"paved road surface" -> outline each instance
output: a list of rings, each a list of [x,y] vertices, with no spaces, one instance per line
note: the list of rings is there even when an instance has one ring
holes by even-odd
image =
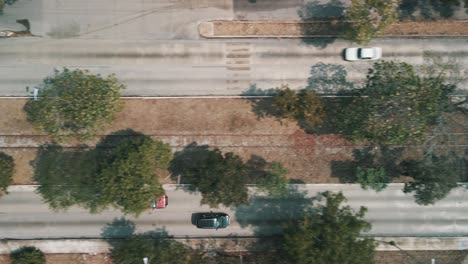
[[[63,67],[87,69],[94,73],[110,74],[115,73],[118,79],[127,85],[126,95],[158,96],[207,95],[239,95],[257,89],[266,90],[288,84],[292,89],[308,86],[307,80],[312,74],[316,79],[310,83],[327,78],[335,78],[334,73],[323,69],[322,63],[346,66],[348,81],[363,81],[371,62],[362,62],[352,63],[343,61],[341,54],[343,49],[350,46],[349,42],[337,41],[324,49],[304,44],[299,40],[248,40],[226,41],[211,40],[185,41],[132,41],[94,40],[61,40],[16,38],[18,39],[3,39],[0,43],[0,95],[11,96],[27,96],[26,86],[33,87],[39,84],[43,78],[52,74],[54,69]],[[370,44],[383,47],[383,58],[391,60],[407,61],[414,65],[421,65],[423,61],[423,50],[436,52],[446,58],[450,56],[455,57],[464,69],[468,69],[468,38],[431,38],[429,39],[381,39]],[[459,86],[463,89],[467,87],[466,82]],[[311,73],[312,65],[315,70]]]
[[[449,196],[433,206],[419,206],[414,203],[412,196],[403,194],[399,184],[392,185],[382,192],[378,194],[372,191],[362,191],[358,185],[347,185],[331,184],[329,185],[307,185],[303,188],[299,189],[298,193],[306,192],[309,197],[315,196],[317,192],[328,190],[337,191],[342,190],[353,208],[357,208],[362,205],[368,207],[369,211],[366,217],[374,226],[369,234],[381,236],[468,236],[468,192],[463,188],[453,190]],[[232,224],[229,228],[221,230],[201,230],[192,225],[190,220],[192,213],[210,210],[208,206],[199,206],[201,197],[198,193],[192,194],[186,192],[171,185],[166,185],[165,188],[169,197],[169,205],[166,209],[144,213],[137,219],[129,217],[136,224],[137,232],[144,232],[153,231],[159,228],[165,228],[169,234],[177,237],[194,236],[234,236],[267,235],[278,233],[278,225],[289,219],[296,218],[299,211],[309,202],[300,195],[287,199],[279,200],[272,200],[259,197],[254,198],[249,206],[243,206],[231,209],[221,208],[211,210],[228,212],[233,218]],[[69,238],[86,237],[99,237],[105,227],[115,219],[123,216],[119,211],[107,210],[99,214],[90,214],[79,208],[72,208],[66,212],[49,212],[47,205],[43,204],[39,196],[30,190],[13,190],[8,194],[0,199],[0,238],[44,238],[65,237]]]

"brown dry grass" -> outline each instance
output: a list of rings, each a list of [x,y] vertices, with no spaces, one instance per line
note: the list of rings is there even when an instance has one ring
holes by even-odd
[[[131,99],[125,100],[125,109],[117,115],[115,122],[104,131],[104,135],[120,130],[132,129],[168,143],[177,151],[181,149],[188,144],[195,142],[218,148],[224,152],[233,152],[246,160],[254,155],[262,157],[270,162],[275,161],[282,162],[289,171],[288,178],[310,183],[337,183],[341,181],[333,170],[333,163],[345,163],[353,160],[353,149],[365,147],[356,145],[337,135],[330,134],[322,135],[313,135],[304,133],[295,122],[286,120],[278,120],[272,117],[258,118],[252,110],[251,101],[240,99],[186,99],[155,99],[151,100]],[[48,138],[43,136],[34,136],[42,133],[36,132],[27,122],[22,110],[25,100],[21,99],[0,99],[0,107],[4,112],[0,117],[0,143],[7,147],[0,150],[14,157],[16,165],[15,184],[33,184],[31,162],[35,157],[37,150],[34,146],[47,142]],[[416,146],[407,150],[404,157],[416,157],[421,154],[420,149]],[[161,183],[172,183],[167,171],[160,171]],[[467,130],[466,124],[462,122],[457,129]],[[96,143],[97,139],[87,144],[91,146]],[[409,179],[398,178],[399,183]]]
[[[112,260],[108,254],[97,254],[93,255],[89,254],[80,254],[46,254],[46,263],[49,264],[112,264]],[[0,255],[0,264],[10,264],[10,260],[8,255]]]
[[[283,36],[300,37],[305,35],[309,36],[332,35],[339,35],[342,28],[341,22],[333,21],[321,21],[313,22],[291,21],[232,21],[220,20],[218,21],[212,21],[214,26],[214,36],[276,36],[280,37]],[[400,35],[468,35],[468,20],[449,20],[447,21],[403,21],[389,26],[384,32],[385,36]]]
[[[429,263],[433,257],[436,261],[436,263],[451,264],[461,264],[467,256],[467,251],[462,250],[458,251],[453,251],[377,251],[375,257],[375,264],[404,264],[425,263]],[[89,254],[46,254],[47,264],[113,264],[110,255],[104,254],[91,255]],[[10,264],[9,257],[8,255],[0,255],[0,264]]]

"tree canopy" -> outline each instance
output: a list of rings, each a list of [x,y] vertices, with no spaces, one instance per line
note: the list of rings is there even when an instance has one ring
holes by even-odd
[[[116,244],[111,251],[112,258],[115,264],[143,263],[143,257],[148,258],[148,263],[163,263],[184,264],[188,264],[190,261],[190,257],[191,249],[179,242],[173,240],[160,238],[153,238],[141,235],[135,235],[130,238],[126,239],[121,242]]]
[[[104,78],[99,75],[94,75],[84,70],[70,70],[64,67],[63,71],[56,71],[54,76],[45,78],[37,100],[31,99],[25,105],[24,110],[26,111],[28,120],[38,129],[44,131],[54,139],[59,140],[66,140],[72,138],[82,140],[91,138],[106,125],[112,122],[116,113],[123,109],[123,103],[120,99],[122,89],[124,89],[124,85],[120,84],[113,75]]]
[[[349,264],[369,264],[374,263],[374,252],[376,245],[372,238],[360,237],[361,233],[370,229],[370,224],[363,220],[367,208],[361,207],[359,211],[355,212],[348,206],[341,206],[341,203],[347,201],[342,193],[334,194],[326,191],[323,195],[326,200],[325,205],[317,208],[317,211],[312,211],[305,214],[303,218],[297,221],[292,221],[285,225],[283,230],[284,242],[284,250],[291,263],[304,264],[314,263],[319,264],[328,264],[332,263]]]
[[[345,29],[344,36],[345,38],[363,45],[368,44],[370,40],[381,35],[386,27],[398,20],[400,0],[353,0],[351,6],[345,11],[345,18],[348,22],[348,25]]]
[[[366,190],[366,189],[370,188],[378,192],[379,192],[386,188],[389,181],[389,179],[383,167],[369,168],[363,168],[358,166],[356,170],[356,174],[357,182],[360,183],[362,188]]]
[[[199,146],[195,144],[191,144],[185,148],[183,152],[177,152],[171,166],[171,170],[174,175],[180,175],[183,183],[189,183],[192,191],[198,190],[203,194],[202,203],[210,205],[212,207],[216,207],[220,204],[227,206],[235,206],[247,202],[248,197],[246,185],[248,178],[248,169],[240,157],[230,152],[224,154],[218,149],[211,150],[206,146]]]
[[[414,181],[405,184],[403,191],[406,193],[414,193],[416,203],[423,205],[428,205],[433,204],[437,201],[444,198],[454,188],[458,186],[458,182],[462,180],[462,172],[468,165],[467,160],[458,158],[454,155],[442,156],[432,154],[421,160],[408,160],[403,162],[402,166],[405,174],[412,177]]]
[[[12,184],[15,167],[14,161],[12,157],[2,152],[0,152],[0,197],[2,193],[3,192],[7,192],[7,190],[8,186]]]
[[[188,184],[191,191],[200,191],[203,197],[201,202],[215,208],[221,204],[225,206],[236,206],[247,203],[248,197],[248,190],[246,184],[256,184],[259,189],[266,192],[272,196],[281,196],[287,193],[287,179],[284,177],[287,171],[280,163],[276,162],[269,163],[262,158],[254,155],[246,162],[245,162],[238,156],[230,152],[226,153],[222,153],[219,149],[211,149],[205,145],[199,145],[195,143],[191,143],[185,147],[182,151],[176,152],[174,159],[171,163],[170,168],[173,177],[180,177],[181,183]]]
[[[433,76],[419,77],[412,66],[406,63],[401,63],[382,61],[374,64],[373,68],[369,70],[365,86],[357,91],[360,95],[352,100],[343,111],[344,116],[341,123],[342,131],[347,130],[353,140],[368,140],[385,144],[402,144],[408,142],[418,142],[425,138],[428,129],[435,123],[437,119],[450,106],[449,95],[456,87],[446,83],[442,71],[439,75]]]
[[[61,147],[55,144],[50,144],[42,146],[34,163],[34,178],[40,185],[37,189],[44,199],[54,209],[58,210],[67,208],[73,205],[79,205],[87,208],[92,212],[98,212],[109,206],[117,207],[125,213],[137,215],[149,208],[152,200],[164,193],[156,173],[156,169],[166,169],[172,157],[172,153],[168,144],[153,140],[149,137],[138,134],[124,136],[110,135],[93,149],[81,149],[66,151]]]
[[[272,107],[277,111],[276,115],[280,117],[296,120],[307,130],[315,128],[321,124],[325,115],[324,107],[320,97],[313,91],[304,89],[297,91],[292,90],[288,87],[279,90],[273,97],[272,102]]]
[[[152,139],[146,136],[138,136],[134,137],[126,137],[121,140],[107,157],[98,164],[97,179],[96,183],[99,188],[101,199],[109,203],[127,213],[131,213],[137,215],[148,208],[149,201],[163,194],[163,190],[156,173],[156,169],[167,169],[169,162],[172,158],[172,153],[169,145]]]
[[[37,248],[33,247],[23,247],[11,253],[10,257],[11,261],[11,264],[45,264],[46,262],[45,256],[43,252]]]

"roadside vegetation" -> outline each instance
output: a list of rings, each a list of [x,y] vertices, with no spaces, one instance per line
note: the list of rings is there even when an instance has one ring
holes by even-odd
[[[285,177],[286,169],[278,162],[269,163],[260,157],[253,157],[245,163],[238,155],[230,152],[224,154],[218,149],[211,149],[205,145],[199,145],[193,143],[188,145],[181,151],[175,153],[174,159],[171,163],[170,170],[173,177],[180,177],[180,183],[190,184],[189,191],[201,191],[203,203],[215,208],[221,204],[227,207],[248,203],[248,190],[246,184],[258,184],[259,189],[267,193],[271,196],[280,196],[287,193],[287,181]]]
[[[368,72],[366,82],[362,87],[336,92],[338,94],[348,95],[348,97],[327,100],[319,97],[312,91],[304,89],[296,92],[286,87],[278,91],[274,96],[271,102],[271,110],[268,114],[283,118],[295,120],[307,131],[315,131],[325,128],[330,133],[339,133],[356,142],[366,141],[378,144],[403,144],[411,142],[422,142],[443,113],[452,110],[449,96],[457,86],[447,81],[448,67],[432,65],[440,69],[433,69],[425,75],[418,74],[410,64],[390,61],[382,61],[374,64]],[[358,85],[351,85],[352,88]]]
[[[321,98],[313,91],[303,89],[298,91],[292,90],[285,86],[283,89],[279,90],[272,100],[272,108],[277,111],[276,115],[282,118],[296,119],[303,129],[307,131],[316,127],[322,123],[325,116],[325,110]]]
[[[446,82],[445,73],[441,71],[429,76],[418,75],[412,66],[406,63],[398,63],[390,61],[376,62],[368,73],[366,83],[361,89],[355,90],[355,96],[349,102],[345,102],[342,106],[343,116],[339,123],[342,127],[339,131],[355,141],[367,140],[373,142],[383,144],[403,144],[411,142],[421,142],[426,138],[431,127],[443,113],[449,109],[450,103],[449,94],[454,91],[455,85]]]
[[[113,75],[104,78],[99,75],[94,75],[87,71],[79,70],[70,70],[65,68],[61,71],[56,71],[53,76],[45,78],[40,87],[38,99],[31,98],[26,104],[24,108],[27,114],[28,119],[38,130],[46,132],[53,139],[59,141],[64,141],[72,139],[83,140],[89,139],[93,137],[114,119],[115,114],[123,109],[123,102],[120,100],[121,92],[124,88]]]
[[[361,207],[356,211],[347,206],[345,196],[341,193],[326,192],[314,197],[308,197],[304,194],[293,190],[289,195],[290,202],[273,197],[256,197],[253,203],[236,208],[236,218],[242,226],[249,226],[253,228],[255,236],[260,237],[249,246],[249,254],[243,256],[251,261],[245,263],[273,263],[284,264],[295,263],[302,264],[313,263],[324,264],[333,263],[366,264],[374,263],[376,242],[373,238],[360,236],[371,229],[371,224],[364,220],[367,208]],[[103,228],[102,236],[109,240],[111,247],[111,255],[114,263],[138,263],[143,262],[143,258],[148,258],[148,263],[177,263],[181,264],[210,263],[219,263],[220,259],[224,263],[239,263],[239,258],[235,252],[224,252],[224,246],[217,244],[214,248],[190,243],[203,249],[195,250],[180,242],[172,239],[170,234],[164,229],[157,229],[146,233],[135,234],[135,224],[123,218],[113,221]],[[277,228],[282,231],[273,239],[269,236],[265,236],[265,228]],[[260,214],[265,221],[257,219]],[[266,252],[270,254],[260,254]]]
[[[12,157],[2,152],[0,152],[0,197],[1,197],[3,193],[7,193],[7,189],[11,184],[13,181],[13,176],[15,172],[15,166],[14,161]]]
[[[356,42],[361,45],[367,45],[371,39],[381,36],[384,29],[393,23],[398,21],[399,13],[398,8],[401,0],[353,0],[351,6],[345,11],[345,20],[348,22],[345,28],[343,36],[346,39]]]
[[[148,209],[152,200],[164,193],[157,174],[157,169],[167,169],[169,162],[172,158],[172,153],[169,145],[152,139],[147,136],[131,131],[123,131],[106,137],[93,149],[66,150],[57,144],[47,144],[41,147],[34,163],[34,178],[40,184],[38,191],[53,210],[62,210],[74,205],[80,205],[94,213],[101,211],[110,206],[120,209],[122,212],[137,215]]]
[[[463,170],[468,170],[468,160],[465,158],[460,158],[452,153],[448,155],[438,156],[434,154],[427,155],[421,160],[405,160],[402,165],[404,174],[412,177],[414,181],[405,184],[403,191],[406,193],[414,193],[416,203],[423,205],[430,205],[447,196],[451,189],[457,187],[462,180],[460,176],[463,172]]]
[[[308,197],[306,193],[295,190],[291,190],[286,199],[280,199],[273,197],[257,197],[249,204],[236,208],[236,219],[241,226],[251,228],[259,239],[257,243],[253,244],[249,250],[253,252],[275,251],[277,257],[274,262],[283,264],[290,263],[342,263],[359,264],[374,263],[374,254],[376,243],[373,239],[361,235],[371,229],[371,224],[364,220],[366,208],[362,207],[355,211],[345,204],[346,200],[345,196],[341,193],[324,192],[315,197]],[[271,240],[271,234],[276,234],[275,238]],[[269,263],[258,259],[259,263]],[[263,219],[257,219],[260,214]]]
[[[46,264],[46,259],[44,253],[39,249],[35,247],[22,247],[12,252],[10,255],[11,264]]]
[[[388,61],[375,62],[369,70],[363,86],[346,81],[346,71],[337,66],[321,64],[312,66],[310,84],[304,89],[295,91],[285,87],[278,89],[268,104],[258,101],[253,103],[253,108],[259,117],[276,116],[279,120],[284,119],[294,120],[309,134],[339,134],[356,144],[364,144],[370,146],[371,151],[355,155],[356,161],[351,163],[343,181],[349,183],[360,183],[363,188],[381,191],[395,178],[402,176],[410,176],[414,180],[407,183],[403,191],[407,193],[414,193],[417,203],[427,205],[445,197],[451,189],[457,186],[457,182],[464,180],[467,168],[444,173],[438,170],[438,177],[425,169],[435,167],[448,169],[455,159],[458,167],[465,168],[467,160],[444,157],[448,154],[437,151],[439,143],[436,135],[442,133],[447,118],[455,113],[466,116],[466,111],[461,107],[467,99],[454,103],[449,96],[457,89],[457,84],[464,78],[464,71],[454,58],[445,59],[431,53],[425,53],[423,66],[417,68],[407,63]],[[402,156],[394,146],[415,145],[420,145],[425,153],[410,161]],[[318,96],[314,91],[345,96],[344,97],[328,98]],[[323,81],[316,82],[317,77]],[[397,152],[392,154],[392,148]]]
[[[365,264],[370,264],[374,263],[374,251],[377,243],[371,238],[367,237],[361,237],[362,232],[370,231],[371,225],[364,220],[363,221],[367,208],[361,207],[358,212],[354,212],[350,207],[340,205],[347,200],[341,192],[336,194],[328,192],[321,194],[325,200],[325,205],[316,207],[314,211],[305,213],[301,220],[295,221],[293,220],[286,224],[283,230],[283,243],[284,251],[290,263],[304,264],[311,263],[323,264],[332,263]]]

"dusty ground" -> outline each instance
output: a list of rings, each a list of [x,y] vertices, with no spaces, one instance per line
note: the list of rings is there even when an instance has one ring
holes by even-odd
[[[49,264],[112,264],[112,262],[109,255],[105,254],[89,255],[91,254],[46,254],[46,263]],[[0,264],[8,264],[10,263],[8,255],[0,255]]]
[[[130,128],[170,144],[176,151],[193,142],[219,148],[225,152],[234,152],[246,160],[255,155],[262,157],[270,162],[275,161],[282,162],[289,171],[288,178],[308,183],[337,183],[344,174],[348,173],[347,167],[353,158],[353,151],[367,147],[353,144],[340,136],[331,134],[321,135],[312,135],[304,133],[295,122],[268,117],[259,119],[252,110],[251,101],[240,99],[170,99],[146,100],[128,99],[124,110],[117,117],[114,123],[104,131],[103,135]],[[33,184],[31,161],[36,157],[36,146],[48,141],[47,137],[35,131],[28,123],[22,109],[25,99],[0,99],[0,111],[5,114],[0,116],[0,150],[15,158],[16,165],[15,184]],[[420,146],[406,146],[403,156],[418,156],[421,152]],[[467,144],[466,134],[462,134],[463,141],[446,140],[441,147]],[[462,120],[452,131],[464,133],[468,128],[467,123]],[[162,183],[171,182],[167,172],[160,172]],[[91,147],[97,142],[87,142]],[[395,181],[404,181],[403,178]]]
[[[385,252],[381,251],[376,253],[375,264],[396,264],[394,263],[403,264],[430,263],[432,258],[434,258],[437,264],[462,264],[464,259],[468,256],[467,251],[389,251]]]
[[[467,251],[391,251],[381,251],[376,253],[375,264],[406,264],[425,263],[429,263],[433,257],[437,263],[450,264],[461,264],[467,255]],[[105,254],[92,255],[86,254],[46,254],[47,264],[112,264],[110,256]],[[10,264],[8,255],[0,255],[0,264]],[[244,264],[253,263],[248,261],[248,257],[244,258]],[[230,257],[229,260],[237,260],[239,257]]]
[[[303,22],[297,21],[229,21],[223,20],[221,21],[211,21],[213,24],[213,35],[215,36],[290,36],[294,37],[326,35],[339,35],[343,25],[342,22],[334,21]],[[468,20],[450,20],[448,21],[405,21],[393,24],[384,31],[384,35],[388,36],[397,35],[468,35]]]

